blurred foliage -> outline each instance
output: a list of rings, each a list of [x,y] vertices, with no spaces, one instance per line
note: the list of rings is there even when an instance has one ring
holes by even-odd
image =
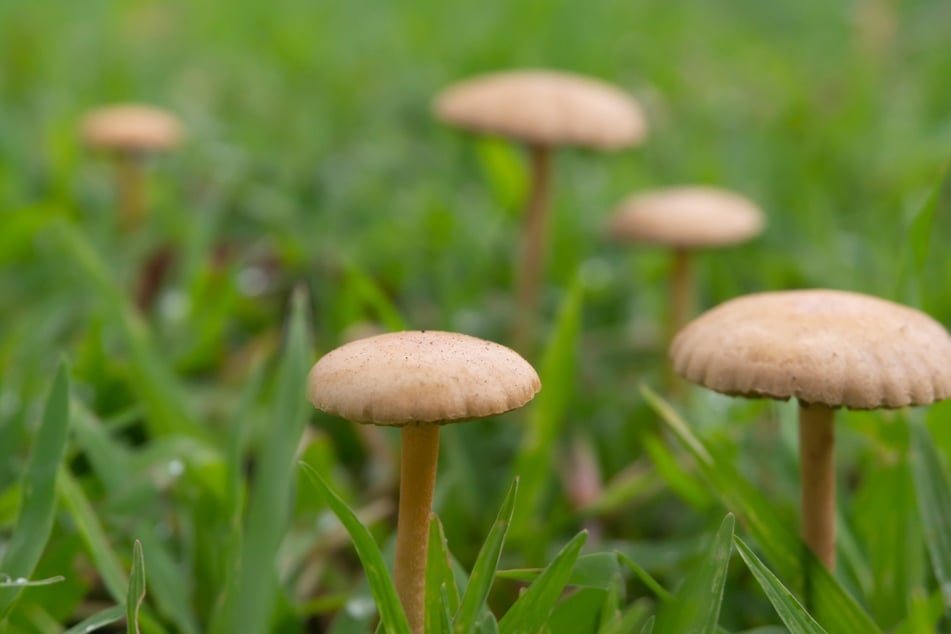
[[[608,155],[568,150],[555,157],[555,212],[535,364],[553,383],[527,411],[446,429],[435,507],[459,570],[472,570],[517,463],[527,470],[500,569],[542,569],[587,528],[582,555],[617,551],[638,568],[612,569],[598,588],[579,589],[557,615],[592,615],[600,631],[665,627],[664,603],[708,556],[710,543],[733,544],[721,523],[733,511],[742,556],[727,567],[719,623],[732,630],[791,623],[813,627],[787,593],[803,601],[793,536],[766,543],[747,513],[768,499],[772,526],[794,526],[797,501],[794,413],[789,404],[735,401],[693,389],[667,395],[713,459],[706,463],[677,441],[637,386],[665,387],[666,253],[609,242],[603,229],[614,205],[630,191],[667,184],[706,183],[738,190],[760,203],[769,218],[765,235],[746,245],[697,257],[700,309],[748,291],[816,286],[853,289],[912,303],[951,324],[951,180],[943,177],[951,150],[951,58],[946,52],[951,4],[937,0],[765,3],[752,0],[652,2],[333,2],[0,0],[0,552],[29,561],[33,580],[65,576],[61,583],[21,589],[7,625],[12,632],[57,632],[126,601],[134,541],[140,539],[150,581],[139,616],[142,632],[202,632],[227,622],[232,592],[264,593],[263,603],[241,604],[275,632],[358,631],[373,619],[373,601],[349,539],[299,472],[276,462],[294,452],[331,485],[386,552],[394,531],[396,436],[315,413],[289,396],[304,378],[290,372],[352,337],[386,328],[443,328],[507,342],[526,167],[519,147],[462,133],[435,122],[428,104],[443,85],[478,72],[512,67],[552,67],[593,75],[618,84],[643,102],[652,130],[644,146]],[[944,500],[951,445],[948,405],[939,405],[910,433],[901,414],[851,412],[840,417],[841,564],[831,596],[890,632],[949,631],[939,584],[947,581],[947,545],[931,533],[949,519],[920,500]],[[143,101],[166,107],[184,120],[189,140],[178,152],[147,158],[149,223],[135,234],[118,230],[110,161],[78,143],[77,124],[86,109],[114,101]],[[63,355],[68,359],[70,418],[49,538],[35,563],[15,529],[45,511],[30,501],[38,446],[52,451],[42,411]],[[486,598],[502,625],[525,580],[498,578]],[[251,525],[266,547],[261,569],[239,570]],[[584,501],[573,494],[580,468],[600,485]]]

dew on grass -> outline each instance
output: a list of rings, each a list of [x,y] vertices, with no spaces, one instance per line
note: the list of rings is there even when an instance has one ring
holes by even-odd
[[[181,460],[177,459],[172,459],[167,465],[167,471],[170,476],[175,477],[181,476],[185,470],[185,465]]]
[[[374,601],[368,597],[360,597],[347,602],[345,609],[350,616],[359,619],[368,617],[373,615],[376,609]]]

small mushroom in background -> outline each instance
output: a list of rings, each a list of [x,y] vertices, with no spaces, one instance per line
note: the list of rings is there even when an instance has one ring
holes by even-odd
[[[552,147],[573,146],[603,150],[615,150],[634,145],[645,137],[647,128],[641,108],[634,99],[616,87],[596,79],[569,73],[546,70],[515,70],[480,75],[449,86],[436,97],[433,108],[437,117],[444,122],[476,132],[502,136],[526,144],[531,162],[530,192],[525,219],[521,264],[518,269],[518,315],[515,339],[517,345],[524,348],[534,323],[547,239],[551,173],[550,158]]]
[[[676,372],[690,381],[727,395],[784,400],[795,397],[799,403],[799,422],[802,538],[830,571],[835,568],[835,512],[834,417],[836,408],[873,409],[927,405],[951,396],[951,337],[941,324],[920,311],[868,295],[836,290],[798,290],[747,295],[726,302],[699,316],[676,335],[669,352]]]
[[[680,186],[648,190],[633,194],[622,201],[613,213],[608,230],[613,238],[622,241],[668,247],[672,249],[672,262],[669,321],[670,339],[692,315],[694,298],[693,278],[690,255],[693,250],[730,246],[749,240],[761,233],[764,226],[763,214],[757,206],[741,195],[721,189],[707,186]]]
[[[326,354],[313,366],[308,379],[309,397],[315,408],[354,422],[400,427],[402,439],[401,475],[394,577],[395,586],[414,634],[422,634],[424,625],[426,551],[438,456],[440,425],[496,415],[521,407],[531,400],[541,387],[537,372],[519,354],[501,345],[466,335],[439,331],[404,331],[373,336],[348,343]]]
[[[172,150],[180,144],[183,136],[183,128],[178,119],[168,112],[152,106],[132,103],[104,106],[90,111],[84,116],[80,125],[80,133],[85,144],[94,149],[104,150],[113,154],[116,168],[120,223],[124,230],[132,230],[141,223],[145,215],[142,179],[142,162],[148,154]]]

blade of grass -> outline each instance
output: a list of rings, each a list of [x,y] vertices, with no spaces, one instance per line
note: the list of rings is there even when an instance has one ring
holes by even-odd
[[[659,599],[664,602],[671,600],[674,596],[668,591],[658,582],[644,569],[627,556],[622,553],[618,553],[619,561],[627,565],[644,585]]]
[[[761,561],[742,539],[735,535],[734,542],[741,557],[754,576],[783,622],[791,634],[825,634],[826,630],[821,627],[808,613],[797,599]]]
[[[194,582],[183,582],[182,577],[186,574],[170,550],[167,540],[163,540],[157,532],[154,523],[140,522],[136,527],[135,532],[139,537],[143,550],[149,550],[149,570],[151,602],[161,614],[174,624],[176,631],[186,634],[198,634],[201,630],[194,612],[194,608],[189,596]]]
[[[692,432],[690,427],[667,402],[643,384],[640,391],[650,406],[693,456],[701,472],[718,494],[727,509],[737,514],[751,533],[771,564],[779,571],[780,577],[801,585],[808,569],[814,604],[812,608],[816,620],[829,631],[875,633],[882,631],[855,600],[803,544],[788,522],[778,515],[768,500],[737,471],[730,457],[720,455],[715,448],[703,442]]]
[[[652,615],[645,623],[641,630],[641,634],[652,634],[654,629],[654,625],[656,621],[656,617]]]
[[[568,292],[562,301],[550,339],[545,349],[540,366],[540,378],[544,387],[531,407],[521,447],[515,461],[515,475],[521,479],[522,501],[512,519],[512,536],[520,541],[527,540],[527,544],[538,548],[545,540],[539,538],[534,514],[545,508],[542,500],[546,486],[551,480],[550,474],[552,454],[556,440],[559,438],[574,385],[575,361],[575,346],[580,330],[584,294],[580,276],[576,275]]]
[[[498,513],[494,524],[480,550],[472,569],[469,580],[453,622],[453,633],[458,634],[468,634],[473,631],[480,616],[484,610],[485,602],[495,575],[502,551],[515,511],[515,503],[520,484],[517,477],[508,490]]]
[[[947,172],[947,163],[941,169],[936,182],[920,209],[916,213],[908,228],[899,260],[895,296],[899,302],[918,306],[925,295],[921,288],[909,289],[913,272],[920,285],[924,278],[922,274],[928,259],[932,238],[932,230],[942,193]]]
[[[924,425],[918,420],[912,420],[911,424],[912,438],[911,446],[912,454],[911,462],[912,466],[918,507],[925,536],[925,540],[935,575],[944,593],[945,610],[951,614],[951,476],[947,467],[942,461]]]
[[[566,594],[554,607],[546,624],[552,634],[577,634],[581,632],[593,633],[597,631],[608,591],[602,589],[588,588],[582,588]]]
[[[426,613],[425,620],[427,632],[441,632],[448,634],[451,630],[451,624],[448,615],[454,614],[460,605],[460,594],[452,571],[451,556],[449,552],[442,524],[437,515],[431,514],[430,531],[427,556],[426,585]]]
[[[311,344],[306,322],[306,291],[299,287],[293,294],[282,361],[279,370],[273,408],[274,433],[267,434],[257,462],[258,466],[248,500],[248,512],[241,550],[240,568],[230,608],[230,625],[225,631],[258,634],[267,631],[278,588],[274,562],[289,519],[293,474],[294,454],[307,421],[305,392]]]
[[[69,471],[64,467],[59,470],[57,487],[60,498],[71,516],[82,539],[110,596],[118,603],[125,603],[128,580],[118,556],[111,546],[105,531],[82,488]]]
[[[732,550],[735,520],[733,514],[727,514],[717,532],[706,556],[699,566],[687,579],[672,601],[664,603],[657,616],[656,625],[658,632],[710,634],[714,634],[717,630],[727,571]]]
[[[2,575],[3,579],[0,583],[0,587],[5,588],[39,587],[59,583],[66,580],[64,576],[56,576],[43,579],[29,580],[22,578],[11,579],[6,574]]]
[[[5,574],[18,578],[28,578],[32,575],[46,545],[52,530],[56,506],[56,484],[57,472],[64,457],[69,428],[69,384],[65,365],[61,362],[46,402],[41,425],[36,436],[35,447],[23,481],[23,495],[16,527],[3,557],[2,568]],[[20,593],[20,588],[0,588],[0,613],[7,614]]]
[[[577,558],[587,538],[587,531],[582,531],[566,544],[544,570],[511,607],[499,622],[499,630],[501,634],[519,634],[537,632],[546,624],[553,609],[568,581]]]
[[[346,288],[354,293],[363,304],[371,308],[386,328],[391,331],[398,331],[405,330],[407,326],[398,311],[375,282],[352,262],[347,262],[346,267]]]
[[[572,586],[604,590],[611,588],[620,569],[618,563],[618,554],[613,552],[603,552],[580,556],[576,562],[570,578],[568,584]],[[532,582],[543,570],[539,568],[504,569],[496,572],[496,577],[527,582]]]
[[[126,610],[124,605],[117,605],[110,608],[105,609],[83,620],[64,632],[64,634],[86,634],[103,628],[119,621],[126,616]]]
[[[131,573],[126,602],[127,634],[140,634],[139,621],[139,611],[146,594],[146,575],[144,555],[141,542],[136,540],[133,547],[133,555]]]
[[[241,395],[229,425],[225,456],[225,463],[227,467],[227,484],[224,504],[227,509],[229,529],[228,536],[221,545],[224,551],[223,558],[228,565],[209,624],[208,631],[214,634],[229,634],[225,628],[232,598],[236,591],[240,570],[244,527],[242,521],[245,508],[244,490],[245,484],[245,472],[244,457],[247,444],[248,430],[248,414],[260,392],[263,379],[263,365],[259,363],[255,368]]]
[[[366,575],[381,618],[381,625],[385,631],[391,634],[409,634],[410,630],[405,614],[397,596],[391,576],[380,551],[368,529],[361,523],[356,515],[346,504],[329,486],[315,469],[304,463],[299,464],[311,483],[343,524],[351,538]]]
[[[88,283],[99,299],[98,305],[108,310],[108,317],[122,337],[129,355],[132,376],[131,387],[144,403],[148,412],[147,423],[154,434],[179,434],[205,438],[205,432],[195,421],[185,406],[184,392],[170,369],[154,348],[148,326],[135,310],[110,274],[104,261],[75,226],[59,218],[51,226],[62,247],[68,263],[64,268],[75,268],[83,273],[82,281]]]

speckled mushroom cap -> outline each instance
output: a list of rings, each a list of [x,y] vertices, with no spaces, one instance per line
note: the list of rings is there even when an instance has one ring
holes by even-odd
[[[681,186],[650,190],[629,196],[618,205],[609,225],[609,233],[617,239],[682,248],[695,248],[725,246],[745,241],[761,233],[764,225],[763,213],[750,200],[738,194],[718,188],[705,186]]]
[[[784,399],[795,397],[802,402],[858,409],[889,408],[928,404],[951,396],[951,336],[938,322],[920,311],[885,300],[851,292],[828,290],[799,290],[748,295],[725,302],[695,319],[678,333],[671,345],[670,354],[675,371],[688,380],[725,394]]]
[[[569,73],[545,70],[519,70],[485,74],[453,84],[437,95],[433,106],[436,116],[447,123],[475,131],[499,135],[544,146],[571,145],[604,149],[617,149],[635,144],[644,138],[647,128],[642,110],[634,99],[616,87],[599,80]]]
[[[183,135],[182,125],[173,115],[161,109],[152,106],[132,103],[113,105],[94,109],[84,116],[80,126],[81,136],[86,144],[93,147],[134,151],[152,151],[172,149],[179,144]]]
[[[504,346],[467,335],[437,331],[404,331],[373,336],[348,343],[328,353],[313,366],[308,379],[309,398],[316,408],[355,422],[400,426],[411,422],[451,423],[498,414],[524,406],[541,388],[538,375],[529,363],[514,351]]]

